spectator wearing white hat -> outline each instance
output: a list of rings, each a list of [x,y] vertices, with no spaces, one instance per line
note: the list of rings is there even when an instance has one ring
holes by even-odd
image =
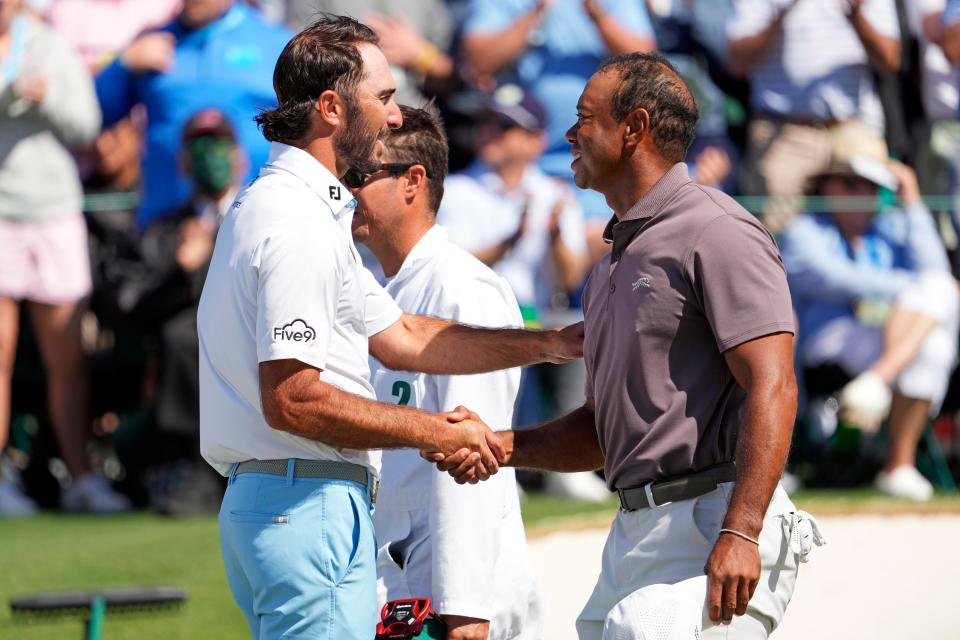
[[[840,212],[799,214],[786,229],[782,239],[782,251],[799,320],[798,362],[809,371],[806,377],[810,393],[836,391],[823,386],[837,367],[851,380],[840,392],[841,414],[848,422],[874,431],[889,410],[889,446],[885,465],[874,484],[887,494],[918,501],[929,500],[933,487],[915,468],[916,448],[926,422],[944,397],[957,350],[958,290],[930,213],[921,201],[914,171],[899,163],[886,160],[885,148],[860,140],[849,140],[835,146],[832,162],[811,181],[811,192],[839,203],[851,195],[862,198]],[[878,189],[898,190],[903,207],[876,214]]]

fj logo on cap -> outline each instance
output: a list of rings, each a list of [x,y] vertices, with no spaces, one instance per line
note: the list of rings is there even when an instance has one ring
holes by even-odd
[[[275,327],[273,330],[273,339],[276,341],[285,340],[283,341],[304,342],[311,341],[316,338],[316,331],[311,327],[302,319],[297,319],[281,327]]]

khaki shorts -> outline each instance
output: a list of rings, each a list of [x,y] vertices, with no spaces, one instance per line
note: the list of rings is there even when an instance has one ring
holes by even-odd
[[[697,498],[630,512],[619,511],[613,523],[603,551],[601,573],[593,592],[577,621],[579,640],[601,640],[606,616],[619,601],[639,589],[656,584],[677,584],[701,603],[705,603],[706,589],[705,563],[719,534],[734,484],[725,482],[714,491]],[[715,626],[710,621],[704,607],[701,638],[766,638],[780,622],[795,588],[799,555],[791,550],[784,521],[790,521],[796,508],[779,485],[771,501],[760,537],[761,578],[745,616],[734,618],[733,624]]]

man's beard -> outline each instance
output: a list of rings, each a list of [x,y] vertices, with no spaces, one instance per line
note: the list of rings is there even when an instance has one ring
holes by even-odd
[[[382,130],[373,128],[365,117],[363,112],[353,99],[346,100],[346,116],[344,124],[337,131],[333,138],[334,149],[337,156],[343,163],[362,172],[371,173],[378,169],[379,163],[373,158],[376,142]]]

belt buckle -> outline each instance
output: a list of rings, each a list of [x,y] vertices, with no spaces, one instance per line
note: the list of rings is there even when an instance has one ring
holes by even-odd
[[[666,501],[662,503],[658,504],[655,500],[653,493],[654,482],[651,482],[644,485],[644,491],[646,495],[648,504],[648,508],[655,508],[667,505],[672,503],[672,501]]]

